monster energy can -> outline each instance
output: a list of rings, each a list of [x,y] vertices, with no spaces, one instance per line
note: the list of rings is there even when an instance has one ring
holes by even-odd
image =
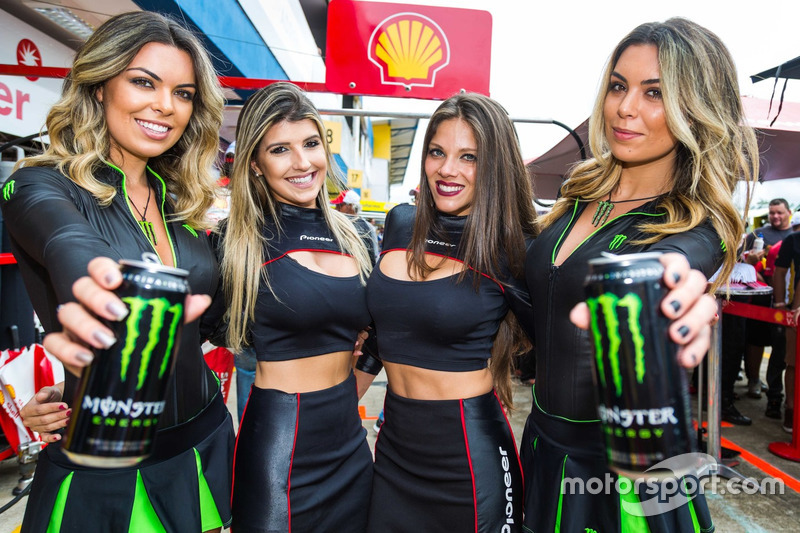
[[[129,313],[123,321],[106,323],[116,336],[117,342],[106,350],[96,350],[93,363],[83,371],[73,412],[62,448],[70,460],[84,466],[111,468],[135,465],[147,457],[152,449],[159,416],[163,411],[165,393],[179,343],[183,320],[184,302],[189,291],[187,271],[163,266],[159,263],[122,260],[120,264],[123,282],[115,292],[129,308]],[[143,259],[153,261],[153,254],[144,254]]]
[[[591,316],[591,333],[595,354],[595,375],[599,396],[599,417],[602,424],[609,465],[615,471],[628,477],[669,477],[680,473],[652,471],[643,474],[647,469],[668,458],[693,451],[690,427],[690,408],[686,375],[677,360],[677,345],[670,340],[668,332],[670,321],[659,309],[667,290],[662,281],[664,269],[659,260],[660,252],[616,256],[611,254],[589,261],[590,270],[586,282],[586,294]]]

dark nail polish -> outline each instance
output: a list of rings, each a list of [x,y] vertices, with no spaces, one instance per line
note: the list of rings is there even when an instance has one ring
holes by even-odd
[[[681,304],[678,300],[674,300],[669,303],[669,304],[673,309],[676,314],[681,308]]]
[[[59,405],[58,408],[60,410],[64,410],[68,408],[64,405]]]
[[[69,417],[72,413],[72,409],[68,409],[70,410],[67,410],[66,415],[67,416]]]
[[[685,337],[689,334],[690,330],[689,326],[683,325],[678,330],[678,332],[681,337]]]
[[[682,276],[678,273],[674,273],[672,276],[675,283],[677,283],[680,281],[681,277]]]

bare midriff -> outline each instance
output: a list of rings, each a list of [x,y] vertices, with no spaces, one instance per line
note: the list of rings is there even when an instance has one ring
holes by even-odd
[[[384,365],[390,389],[393,393],[406,398],[425,400],[449,400],[475,397],[491,391],[493,387],[493,381],[489,369],[463,372],[438,371],[401,364],[385,362]]]
[[[352,351],[342,351],[310,357],[283,361],[259,361],[256,369],[255,386],[264,389],[272,389],[290,393],[302,393],[323,390],[334,386],[343,382],[350,374],[353,362]]]

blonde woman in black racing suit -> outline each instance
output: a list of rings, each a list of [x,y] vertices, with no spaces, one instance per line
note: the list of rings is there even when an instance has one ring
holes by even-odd
[[[668,288],[679,287],[667,295],[660,310],[675,321],[670,327],[671,339],[684,345],[678,355],[683,366],[697,366],[708,347],[709,319],[716,309],[710,295],[693,302],[706,286],[706,279],[723,264],[722,281],[731,271],[743,225],[730,197],[738,179],[757,176],[758,151],[752,131],[745,127],[734,64],[723,44],[710,31],[682,18],[641,25],[624,38],[612,54],[592,116],[590,138],[595,157],[576,166],[552,212],[541,221],[542,230],[526,259],[526,280],[533,293],[537,364],[532,408],[521,444],[526,490],[525,523],[527,531],[651,531],[659,533],[714,530],[702,493],[665,512],[643,513],[639,499],[646,500],[649,494],[618,494],[613,486],[609,492],[568,494],[562,480],[617,479],[605,465],[605,449],[597,412],[589,334],[569,321],[586,312],[585,306],[571,312],[584,298],[583,285],[588,270],[587,261],[605,252],[628,254],[649,251],[673,252],[683,256],[669,261],[664,279]]]

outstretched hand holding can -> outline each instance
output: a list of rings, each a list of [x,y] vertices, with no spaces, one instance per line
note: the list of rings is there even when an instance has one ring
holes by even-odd
[[[669,330],[670,339],[680,346],[677,357],[682,366],[689,368],[697,366],[702,360],[710,346],[711,334],[710,325],[715,318],[717,307],[714,298],[707,293],[707,279],[701,272],[691,269],[687,260],[683,255],[675,253],[666,253],[659,258],[664,268],[663,283],[669,290],[661,303],[661,312],[672,321]],[[570,319],[575,325],[583,329],[590,329],[590,314],[586,303],[581,303],[571,310]]]
[[[662,254],[658,252],[623,255],[608,255],[589,260],[589,272],[586,279],[586,303],[589,307],[599,416],[602,425],[609,467],[622,475],[632,478],[662,475],[670,477],[673,472],[654,473],[651,469],[663,460],[695,451],[692,436],[690,405],[686,373],[679,363],[678,354],[681,344],[692,333],[689,324],[702,324],[697,330],[702,337],[714,315],[706,317],[703,322],[695,322],[692,317],[702,320],[703,307],[680,313],[686,307],[694,308],[692,287],[686,289],[679,284],[682,277],[690,283],[691,272],[669,271],[661,261]],[[697,363],[701,358],[691,349],[682,357],[689,367]],[[671,291],[666,282],[670,278],[675,283]],[[708,349],[696,344],[693,348]]]
[[[97,318],[118,322],[128,315],[127,307],[112,291],[120,286],[122,279],[119,264],[112,259],[101,257],[92,260],[88,265],[89,276],[78,279],[73,286],[73,293],[78,303],[68,303],[59,307],[58,317],[64,329],[62,332],[48,334],[44,340],[44,347],[62,362],[69,371],[79,376],[83,368],[93,361],[92,348],[101,349],[106,348],[115,342],[114,333]],[[209,295],[188,295],[185,304],[184,315],[186,323],[196,320],[205,310],[211,302]]]
[[[122,260],[117,274],[123,279],[114,290],[117,299],[108,299],[102,309],[112,316],[92,329],[87,340],[95,349],[95,357],[91,364],[83,369],[74,408],[61,449],[71,461],[89,467],[115,468],[135,465],[150,455],[165,402],[165,394],[171,378],[184,320],[184,308],[189,294],[188,271],[162,265],[155,254],[142,254],[142,261]],[[95,305],[104,293],[93,291],[94,298],[88,302]],[[90,359],[82,350],[75,354],[80,362]],[[103,281],[113,283],[114,274],[109,270]]]

